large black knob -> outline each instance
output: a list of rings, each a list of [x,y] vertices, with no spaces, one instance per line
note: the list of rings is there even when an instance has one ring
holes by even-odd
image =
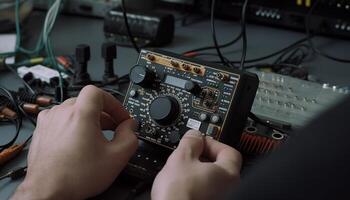
[[[179,117],[180,111],[180,106],[177,100],[173,97],[167,96],[163,96],[165,97],[159,97],[153,100],[150,106],[149,112],[152,119],[160,125],[167,126],[173,124],[178,117]]]
[[[151,71],[145,67],[144,66],[136,65],[131,70],[129,74],[130,80],[135,84],[139,85],[143,87],[147,87],[151,86],[155,79],[155,73]]]
[[[190,92],[195,95],[197,96],[201,93],[202,89],[199,85],[198,83],[191,81],[186,81],[185,86],[184,86],[186,91]]]

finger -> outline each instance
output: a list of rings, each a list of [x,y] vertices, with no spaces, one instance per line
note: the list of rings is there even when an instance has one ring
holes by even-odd
[[[43,111],[39,112],[37,119],[37,123],[42,123],[47,117],[49,110],[41,110]]]
[[[129,113],[125,109],[121,103],[117,100],[110,94],[94,86],[90,85],[83,88],[78,97],[77,98],[75,106],[77,107],[77,109],[88,116],[97,118],[100,117],[100,112],[104,112],[111,116],[117,125],[126,120],[130,118]]]
[[[71,98],[66,100],[62,103],[60,104],[62,105],[74,105],[76,101],[77,98]]]
[[[111,142],[110,147],[113,153],[117,156],[118,156],[118,159],[123,159],[124,161],[128,161],[130,157],[134,154],[138,146],[138,141],[135,132],[137,129],[138,125],[136,121],[132,119],[130,119],[121,123],[117,128],[114,137]]]
[[[101,129],[104,130],[115,130],[117,127],[116,123],[111,116],[104,112],[102,112],[100,118]]]
[[[198,131],[194,130],[189,130],[182,138],[177,148],[174,153],[184,157],[186,158],[195,159],[199,159],[203,151],[204,147],[204,143],[202,134]]]
[[[236,169],[240,169],[241,168],[242,160],[241,154],[236,150],[233,148],[225,144],[219,142],[213,139],[207,137],[204,141],[205,145],[203,156],[227,170],[231,172]]]

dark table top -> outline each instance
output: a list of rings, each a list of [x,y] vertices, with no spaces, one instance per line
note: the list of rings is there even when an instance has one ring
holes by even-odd
[[[100,51],[101,45],[105,39],[103,32],[103,19],[81,17],[77,16],[60,16],[53,31],[52,38],[55,54],[73,54],[75,50],[75,46],[79,44],[87,44],[91,46],[92,55],[88,70],[93,80],[101,80],[103,72],[103,62]],[[263,56],[276,51],[304,37],[304,33],[285,30],[250,24],[247,28],[248,34],[248,51],[247,58],[254,58]],[[190,49],[207,45],[212,45],[209,20],[206,18],[187,26],[176,25],[175,37],[173,43],[164,47],[163,49],[179,53],[183,52]],[[323,82],[343,86],[350,86],[350,64],[338,63],[321,57],[317,57],[304,64],[309,68],[309,73],[316,77]],[[335,56],[346,58],[350,59],[348,51],[350,46],[350,41],[322,37],[318,37],[314,39],[318,47],[323,51]],[[25,42],[26,46],[31,46],[35,43],[42,26],[44,16],[43,12],[34,11],[24,26],[26,38]],[[138,55],[134,49],[121,47],[118,50],[118,58],[115,65],[115,70],[118,75],[122,75],[127,74],[129,70],[136,62]],[[232,40],[240,32],[240,27],[238,22],[217,20],[217,32],[220,43],[226,42]],[[104,193],[95,199],[125,199],[130,187],[123,184],[115,183]],[[12,181],[7,179],[0,181],[0,199],[8,199],[22,180]],[[7,87],[9,89],[16,89],[21,84],[13,75],[8,72],[0,72],[0,85]],[[26,153],[24,153],[1,169],[0,170],[1,174],[14,167],[20,166],[24,166],[26,162]],[[13,125],[5,125],[0,127],[1,136],[0,143],[4,143],[11,137],[15,130]],[[235,60],[240,59],[241,44],[239,43],[234,46],[225,50],[227,57]],[[25,122],[18,141],[22,141],[30,135],[34,128],[31,124],[26,121]],[[135,199],[149,199],[149,193],[146,192]],[[211,56],[207,59],[213,59]]]

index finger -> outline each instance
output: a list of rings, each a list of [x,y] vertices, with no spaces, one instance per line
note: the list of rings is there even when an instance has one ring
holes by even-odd
[[[80,93],[76,100],[75,107],[80,111],[91,117],[96,117],[96,120],[99,120],[101,112],[104,112],[111,116],[117,125],[126,120],[130,118],[129,114],[122,104],[110,94],[94,86],[90,85],[83,88]]]

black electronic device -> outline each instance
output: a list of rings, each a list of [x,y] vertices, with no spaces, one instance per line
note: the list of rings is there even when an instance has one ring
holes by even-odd
[[[174,16],[170,14],[162,13],[155,11],[146,11],[127,9],[127,19],[130,27],[130,31],[135,39],[138,45],[142,47],[150,45],[153,46],[160,46],[165,45],[173,41],[174,33],[174,25],[175,23]],[[109,39],[114,41],[120,45],[131,45],[127,29],[126,30],[125,22],[122,10],[120,8],[116,8],[109,11],[105,18],[104,25],[104,30],[105,36]]]
[[[344,38],[350,38],[350,1],[340,0],[286,0],[282,2],[279,0],[250,0],[248,6],[248,8],[246,13],[248,21],[261,24],[305,31],[306,21],[308,17],[310,22],[309,27],[313,33]],[[244,0],[216,0],[216,16],[226,18],[239,20],[241,16],[241,8]],[[197,5],[203,10],[208,13],[210,12],[210,0],[197,2],[201,5]],[[313,10],[310,16],[307,16],[312,8]],[[315,3],[318,3],[314,8],[313,7]]]
[[[91,83],[90,75],[89,74],[87,70],[88,66],[88,62],[90,59],[91,55],[89,46],[84,44],[83,44],[76,46],[76,51],[75,53],[77,64],[75,68],[76,69],[73,81],[74,86],[75,85],[86,85],[90,83]]]
[[[176,148],[182,136],[190,129],[195,129],[206,135],[229,145],[235,146],[239,140],[254,99],[259,82],[257,76],[248,72],[243,72],[204,62],[187,58],[171,53],[158,50],[142,50],[137,63],[130,71],[130,77],[131,83],[128,89],[124,104],[126,108],[131,114],[140,124],[138,135],[139,138],[158,148],[172,150]]]

